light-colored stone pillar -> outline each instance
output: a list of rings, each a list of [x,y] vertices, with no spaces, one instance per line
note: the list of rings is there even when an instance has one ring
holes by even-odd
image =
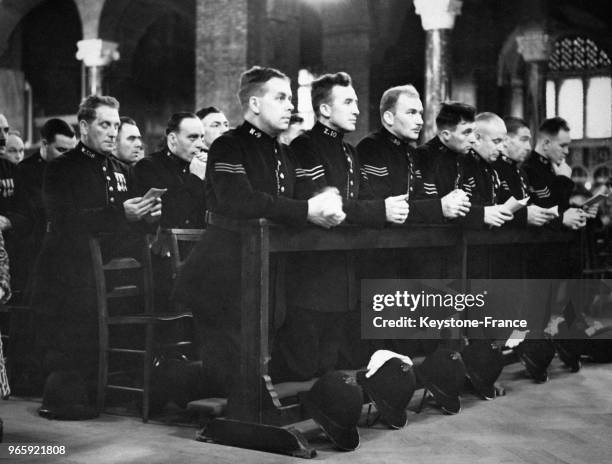
[[[448,42],[451,30],[454,26],[456,17],[461,14],[462,0],[414,0],[416,13],[421,16],[422,27],[426,32],[426,51],[425,96],[424,139],[428,140],[433,137],[436,131],[435,118],[439,109],[440,103],[448,99],[450,91],[450,54]]]
[[[548,59],[550,51],[550,38],[541,28],[527,30],[516,38],[518,51],[521,55],[527,64],[527,96],[528,102],[526,110],[526,117],[530,124],[533,134],[540,124],[545,118],[545,105],[546,101],[545,86],[545,64]]]
[[[86,75],[82,95],[85,96],[94,94],[98,95],[102,94],[103,72],[104,67],[119,59],[118,43],[95,38],[82,40],[77,42],[78,51],[75,57],[83,62]]]

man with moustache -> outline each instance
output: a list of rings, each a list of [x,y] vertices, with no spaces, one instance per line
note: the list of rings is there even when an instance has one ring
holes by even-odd
[[[126,167],[113,156],[119,124],[119,102],[113,97],[92,95],[82,101],[77,114],[81,142],[74,148],[49,162],[44,173],[43,195],[48,225],[34,277],[32,306],[37,311],[42,347],[45,353],[45,368],[48,372],[75,370],[88,381],[89,392],[95,391],[97,374],[97,322],[96,291],[88,240],[91,234],[107,233],[101,240],[103,256],[107,258],[133,252],[134,226],[143,220],[150,221],[161,212],[161,202],[134,196]]]
[[[143,196],[150,188],[167,189],[163,196],[164,209],[158,222],[161,229],[176,228],[201,229],[205,227],[205,215],[206,211],[204,178],[206,171],[206,163],[202,158],[201,152],[204,148],[202,123],[195,114],[188,112],[180,112],[172,115],[168,121],[166,129],[166,145],[164,149],[151,154],[137,163],[134,170],[138,193]],[[152,248],[152,255],[155,286],[155,299],[162,307],[167,308],[172,287],[172,276],[169,247],[166,235],[160,234],[157,241]],[[181,251],[186,255],[190,250],[186,249]]]
[[[203,228],[205,224],[205,214],[206,208],[205,201],[204,180],[206,169],[206,163],[200,159],[200,152],[204,148],[202,123],[195,114],[187,112],[174,113],[168,121],[166,129],[166,147],[162,150],[151,154],[137,163],[135,167],[135,176],[140,195],[144,195],[150,188],[168,189],[163,196],[164,207],[159,223],[161,228]]]
[[[309,222],[327,228],[338,224],[344,219],[339,194],[330,191],[316,195],[308,199],[294,199],[295,185],[295,162],[288,149],[277,140],[278,135],[287,128],[293,107],[290,79],[277,69],[256,66],[241,74],[238,96],[243,110],[244,122],[221,136],[213,143],[209,154],[206,181],[206,197],[208,208],[213,213],[237,219],[265,218],[283,224],[302,227]],[[178,276],[173,293],[176,300],[192,310],[202,341],[201,348],[205,383],[204,394],[211,396],[224,396],[230,391],[239,365],[237,355],[240,351],[240,281],[241,255],[238,235],[208,224],[207,232],[189,256]]]
[[[143,147],[142,136],[136,123],[132,118],[123,115],[120,119],[120,124],[117,137],[116,157],[125,163],[130,166],[135,166],[137,162],[143,158]]]

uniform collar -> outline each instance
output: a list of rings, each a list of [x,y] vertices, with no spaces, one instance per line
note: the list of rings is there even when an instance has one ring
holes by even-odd
[[[272,142],[276,141],[276,137],[272,137],[252,124],[247,121],[243,121],[245,122],[240,126],[240,130],[252,138],[259,141],[268,141]]]
[[[80,153],[84,155],[88,158],[90,159],[94,159],[97,157],[108,158],[108,156],[94,150],[88,147],[83,143],[79,142],[76,148]]]
[[[518,163],[505,155],[501,154],[500,157],[501,160],[507,164],[512,165],[516,164]]]
[[[545,157],[536,151],[535,150],[531,153],[534,157],[534,159],[538,161],[542,164],[546,165],[550,165],[550,161]]]
[[[384,126],[381,130],[381,131],[386,138],[395,146],[400,147],[409,145],[408,144],[408,142],[402,140],[393,134],[387,129]]]
[[[168,158],[182,167],[183,167],[190,164],[189,162],[179,157],[174,154],[168,149],[166,151],[166,155]]]
[[[344,134],[342,132],[332,129],[318,121],[317,121],[313,127],[313,132],[318,133],[322,135],[327,139],[331,141],[337,141],[341,143],[343,139]]]
[[[462,154],[456,152],[452,150],[442,143],[438,136],[433,137],[430,141],[426,143],[435,150],[440,153],[453,157],[461,156]]]

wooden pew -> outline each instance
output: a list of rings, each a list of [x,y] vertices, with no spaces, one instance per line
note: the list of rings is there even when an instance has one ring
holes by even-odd
[[[565,242],[572,238],[570,233],[525,229],[467,231],[448,225],[413,226],[409,228],[392,226],[381,230],[345,225],[328,230],[312,226],[304,229],[294,229],[272,223],[264,219],[239,221],[208,213],[208,223],[222,229],[239,233],[241,237],[242,270],[241,275],[241,338],[239,376],[228,397],[226,416],[213,419],[199,436],[200,440],[309,458],[315,457],[316,451],[308,444],[307,436],[317,431],[312,421],[289,422],[299,418],[299,404],[288,406],[281,404],[283,399],[309,387],[304,385],[293,385],[294,393],[278,393],[288,387],[271,385],[268,375],[270,352],[268,344],[270,258],[272,254],[284,252],[377,249],[418,248],[426,247],[447,248],[461,264],[462,280],[466,280],[466,268],[469,244],[492,244],[554,242]],[[223,399],[210,406],[224,408]]]

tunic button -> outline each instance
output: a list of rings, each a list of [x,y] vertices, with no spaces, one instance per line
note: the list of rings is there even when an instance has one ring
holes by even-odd
[[[353,169],[351,168],[349,168],[349,173],[353,174],[351,173],[353,173]]]
[[[285,189],[285,187],[283,186],[281,186],[280,191],[282,193],[284,193]]]
[[[111,186],[109,186],[109,191],[112,192],[114,191],[114,188]]]
[[[185,220],[185,224],[187,225],[191,223],[190,222],[187,218],[187,220]]]
[[[107,170],[106,166],[102,166],[102,170],[105,172]]]
[[[352,198],[354,197],[354,193],[352,192],[348,195]]]
[[[282,173],[280,173],[279,177],[281,178],[279,179],[284,179],[284,174]]]
[[[115,200],[114,197],[110,197],[109,201],[112,203],[114,203]]]
[[[352,187],[354,183],[351,179],[349,183]]]
[[[106,180],[109,181],[111,180],[111,177],[110,176],[106,176]]]

